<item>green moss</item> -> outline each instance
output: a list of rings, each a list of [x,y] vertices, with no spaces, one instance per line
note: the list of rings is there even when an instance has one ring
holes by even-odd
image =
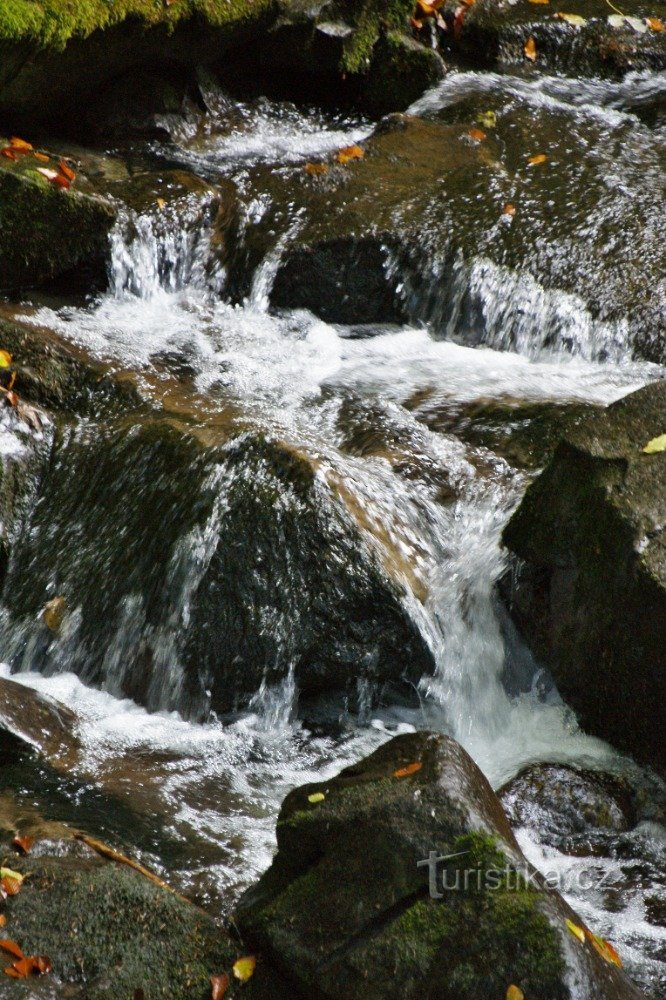
[[[37,42],[39,46],[61,48],[73,37],[86,37],[96,30],[107,28],[130,18],[138,18],[147,25],[163,24],[173,28],[178,22],[196,16],[204,18],[214,27],[253,18],[271,7],[274,0],[181,0],[168,7],[160,0],[65,0],[0,0],[0,40]]]
[[[401,28],[406,25],[414,6],[413,0],[391,0],[387,3],[382,0],[353,0],[349,4],[351,16],[356,30],[347,40],[343,58],[343,69],[352,73],[362,72],[367,70],[372,52],[382,29],[392,29]]]

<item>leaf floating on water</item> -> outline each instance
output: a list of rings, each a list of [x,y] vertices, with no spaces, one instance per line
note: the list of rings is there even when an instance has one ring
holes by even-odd
[[[577,938],[584,944],[586,937],[584,929],[576,924],[568,918],[566,918],[565,923],[567,927],[571,934]]]
[[[585,25],[588,20],[580,15],[567,13],[558,12],[555,16],[560,19],[572,25],[577,27]]]
[[[647,26],[652,30],[658,32],[666,30],[666,26],[660,18],[656,17],[647,17],[646,22]]]
[[[533,62],[536,62],[538,57],[536,42],[533,36],[530,36],[525,43],[524,48],[524,54],[527,59]]]
[[[522,990],[517,986],[512,984],[508,988],[506,994],[506,1000],[524,1000],[524,994]]]
[[[486,133],[481,130],[477,128],[473,127],[468,130],[468,135],[474,140],[478,142],[483,142],[486,138]]]
[[[594,934],[586,927],[585,932],[586,937],[591,943],[597,952],[608,962],[622,968],[622,962],[619,955],[613,946],[608,942],[602,938]]]
[[[34,838],[29,836],[24,836],[16,835],[12,842],[13,846],[17,848],[21,853],[27,855],[30,851],[34,843]]]
[[[515,216],[516,212],[515,206],[511,203],[506,203],[502,211],[503,216],[511,217]]]
[[[242,982],[246,982],[251,978],[254,973],[256,965],[256,958],[253,956],[247,956],[238,959],[233,966],[233,970],[234,976]]]
[[[548,158],[546,154],[537,154],[528,158],[528,165],[538,165],[546,162]]]
[[[308,162],[305,166],[305,170],[309,175],[313,176],[322,175],[327,173],[329,169],[328,165],[324,163],[316,163]]]
[[[346,164],[351,161],[364,158],[365,152],[359,145],[353,145],[339,150],[335,158],[338,163],[342,164]]]
[[[315,804],[325,800],[325,794],[320,792],[309,794],[308,798],[308,802]]]
[[[20,946],[10,939],[0,939],[0,949],[20,960],[24,958],[24,954]]]
[[[157,207],[161,210],[165,210],[167,203],[165,199],[159,196],[156,200]]]
[[[211,985],[211,1000],[222,1000],[230,985],[230,981],[229,977],[225,972],[219,975],[210,977]]]
[[[42,613],[42,619],[47,626],[52,632],[56,633],[60,630],[67,608],[66,602],[64,596],[57,596],[47,602]]]
[[[497,121],[496,114],[493,110],[489,110],[482,113],[477,116],[477,122],[487,128],[491,129],[496,127]]]
[[[0,368],[6,368],[11,366],[13,360],[12,355],[8,352],[4,350],[0,350]]]
[[[646,454],[653,454],[666,451],[666,434],[662,434],[650,440],[642,450]]]
[[[423,766],[421,762],[414,762],[394,771],[393,776],[396,778],[401,778],[409,776],[419,771]]]

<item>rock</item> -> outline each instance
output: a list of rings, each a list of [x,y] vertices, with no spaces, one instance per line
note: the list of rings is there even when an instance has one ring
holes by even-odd
[[[80,752],[80,744],[75,734],[76,716],[63,705],[33,690],[2,676],[0,680],[0,731],[4,736],[9,733],[27,747],[34,748],[64,769],[74,767]]]
[[[334,475],[325,476],[317,461],[281,440],[250,431],[232,414],[206,418],[187,392],[172,411],[163,385],[162,416],[131,417],[64,430],[32,511],[31,530],[20,535],[14,545],[3,593],[11,624],[5,631],[1,651],[17,669],[22,663],[46,673],[72,669],[88,682],[134,698],[152,709],[170,707],[194,716],[244,705],[263,683],[284,681],[291,665],[301,691],[356,690],[357,681],[413,683],[433,668],[433,657],[405,605],[413,570],[400,544],[383,534]],[[51,632],[40,618],[54,578],[68,609],[58,634]]]
[[[429,88],[433,86],[444,76],[445,67],[442,59],[431,47],[427,47],[397,31],[383,33],[375,47],[367,81],[363,90],[363,103],[373,113],[379,115],[405,110]]]
[[[663,486],[666,469],[666,453],[643,454],[645,444],[663,431],[666,408],[666,380],[640,389],[602,411],[585,418],[561,441],[550,464],[530,488],[504,532],[504,542],[512,554],[512,567],[501,588],[513,618],[535,655],[551,670],[561,693],[577,713],[582,726],[664,773],[666,759],[663,740],[666,673],[666,499]]]
[[[283,804],[277,824],[278,852],[270,869],[240,901],[235,919],[245,940],[284,975],[295,994],[311,997],[386,998],[432,997],[466,1000],[506,995],[509,984],[540,1000],[581,996],[617,1000],[641,995],[620,969],[602,960],[590,944],[581,944],[566,930],[565,919],[582,922],[555,890],[547,889],[520,852],[497,797],[465,751],[450,738],[420,732],[397,737],[369,757],[326,782],[305,786],[290,793]],[[431,897],[428,860],[430,855],[451,855],[439,863]],[[485,875],[495,871],[498,886],[491,889]]]
[[[427,322],[439,336],[533,354],[556,347],[589,357],[619,357],[630,352],[659,362],[666,359],[663,228],[666,223],[661,208],[643,197],[646,171],[661,170],[655,136],[646,129],[638,145],[620,120],[612,124],[557,105],[541,107],[537,117],[527,99],[493,90],[492,96],[474,81],[458,99],[424,119],[402,115],[385,119],[364,146],[365,156],[345,166],[331,165],[323,176],[299,176],[276,197],[305,205],[307,221],[285,253],[271,295],[275,307],[307,307],[329,322]],[[490,111],[495,117],[496,127],[485,126],[485,138],[480,141],[469,134]],[[610,164],[608,149],[622,149],[624,141],[632,146],[632,155]],[[607,171],[620,172],[623,190],[607,184]],[[530,165],[530,156],[544,154],[547,161]],[[514,205],[515,215],[503,214],[506,203]]]
[[[576,5],[575,14],[585,16],[586,24],[572,25],[560,19],[550,7],[536,7],[525,2],[509,5],[496,0],[478,0],[466,13],[460,32],[452,50],[467,61],[484,67],[525,65],[524,44],[529,37],[534,38],[538,55],[535,69],[574,75],[595,75],[622,77],[627,73],[648,70],[658,72],[666,68],[666,40],[663,32],[648,30],[639,32],[626,21],[618,27],[608,21],[613,12],[603,0],[586,0]],[[640,0],[629,0],[622,9],[625,15],[636,18],[647,28],[645,17],[666,17],[666,7],[661,3],[651,5]]]
[[[525,768],[499,791],[498,795],[513,826],[524,826],[538,834],[540,840],[559,846],[563,838],[592,830],[623,832],[634,826],[636,817],[632,791],[626,781],[607,774],[594,772],[564,764],[536,764]]]
[[[56,187],[37,171],[45,165],[29,156],[22,156],[15,162],[4,157],[0,158],[0,291],[10,291],[42,284],[83,265],[94,274],[103,273],[108,254],[107,239],[117,213],[109,201],[74,189],[65,191]],[[57,163],[48,163],[45,168],[57,169]]]

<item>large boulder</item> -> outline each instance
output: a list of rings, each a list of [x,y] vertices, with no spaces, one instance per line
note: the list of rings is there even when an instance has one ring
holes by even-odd
[[[481,773],[462,748],[448,737],[420,732],[397,737],[364,760],[330,780],[296,789],[284,801],[277,824],[278,852],[270,869],[240,901],[235,918],[246,941],[285,976],[294,994],[317,998],[429,998],[464,1000],[506,996],[511,985],[540,1000],[580,997],[614,1000],[641,995],[617,966],[602,959],[589,940],[583,943],[567,929],[567,919],[580,926],[581,920],[528,864],[519,849],[499,802]]]
[[[306,220],[284,253],[271,295],[277,307],[306,307],[331,322],[426,321],[441,336],[534,354],[545,348],[559,348],[590,357],[620,356],[632,352],[658,361],[665,358],[663,207],[643,198],[646,176],[662,170],[658,143],[648,128],[637,143],[634,122],[582,115],[560,103],[540,106],[538,116],[529,100],[499,85],[491,92],[473,80],[440,110],[425,112],[428,117],[395,116],[385,119],[363,147],[365,156],[347,164],[327,163],[328,171],[292,180],[281,197],[306,207]]]
[[[501,587],[514,620],[538,659],[550,668],[563,696],[577,712],[582,726],[663,772],[666,767],[663,733],[666,692],[666,452],[644,453],[645,444],[666,430],[666,380],[638,390],[603,411],[584,418],[565,435],[549,465],[528,490],[523,501],[504,531],[504,541],[512,555],[512,566]]]

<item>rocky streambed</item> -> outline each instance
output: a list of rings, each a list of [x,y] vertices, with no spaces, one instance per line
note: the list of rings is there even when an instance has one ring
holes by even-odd
[[[91,3],[79,12],[53,1],[0,12],[0,489],[0,818],[8,868],[26,878],[4,907],[7,937],[54,967],[48,976],[0,980],[0,996],[209,997],[214,989],[257,997],[658,998],[666,986],[663,714],[665,521],[664,44],[660,6],[495,4],[341,4]],[[257,958],[245,984],[233,972],[237,959]],[[128,858],[157,874],[158,884],[126,863]]]

